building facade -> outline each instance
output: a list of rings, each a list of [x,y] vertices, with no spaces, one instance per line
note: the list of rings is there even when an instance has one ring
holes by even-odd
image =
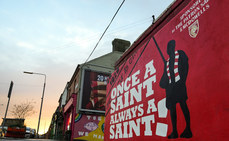
[[[53,116],[52,128],[50,129],[50,133],[52,130],[52,138],[58,139],[71,140],[104,140],[104,124],[105,118],[104,114],[105,112],[106,90],[107,80],[112,72],[114,71],[115,62],[119,59],[125,50],[130,46],[130,42],[125,40],[119,39],[114,39],[112,43],[113,47],[113,51],[112,52],[99,57],[77,66],[71,78],[63,92],[59,100],[59,105],[56,111]],[[61,129],[63,129],[62,136],[60,134]]]

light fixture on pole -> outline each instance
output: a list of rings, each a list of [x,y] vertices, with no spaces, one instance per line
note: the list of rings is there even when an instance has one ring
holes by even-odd
[[[43,103],[45,89],[46,83],[46,75],[41,73],[32,72],[28,72],[24,71],[24,73],[29,74],[43,75],[45,77],[44,80],[43,90],[41,99],[41,103],[39,117],[38,121],[37,132],[36,137],[38,137],[39,128],[41,115]]]

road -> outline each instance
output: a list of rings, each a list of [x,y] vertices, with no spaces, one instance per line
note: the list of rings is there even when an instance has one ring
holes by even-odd
[[[21,138],[23,139],[19,138],[0,138],[0,141],[8,141],[6,140],[15,141],[56,141],[58,140],[46,139],[31,139]]]

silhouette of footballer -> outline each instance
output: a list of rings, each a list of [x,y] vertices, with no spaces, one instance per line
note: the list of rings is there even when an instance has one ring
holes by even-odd
[[[176,104],[179,103],[185,118],[186,123],[186,127],[182,134],[179,136],[182,138],[191,138],[192,134],[190,126],[190,115],[188,107],[186,101],[188,99],[187,94],[186,85],[186,81],[189,67],[188,62],[188,58],[184,51],[181,50],[175,51],[175,40],[172,40],[168,42],[167,49],[167,53],[169,56],[169,60],[165,61],[164,68],[164,72],[162,77],[160,81],[160,87],[166,90],[166,106],[169,111],[170,109],[170,116],[171,118],[173,131],[172,132],[168,137],[170,139],[178,138],[177,125],[177,121]]]

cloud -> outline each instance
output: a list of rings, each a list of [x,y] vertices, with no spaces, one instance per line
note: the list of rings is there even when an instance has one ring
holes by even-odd
[[[89,27],[77,26],[67,26],[65,30],[66,30],[67,35],[65,39],[68,42],[72,42],[74,43],[81,48],[81,47],[84,48],[88,48],[92,46],[94,44],[95,40],[99,38],[99,32],[97,30],[88,28]]]
[[[24,48],[31,49],[35,49],[34,45],[31,44],[27,42],[20,41],[15,44],[18,46]]]

